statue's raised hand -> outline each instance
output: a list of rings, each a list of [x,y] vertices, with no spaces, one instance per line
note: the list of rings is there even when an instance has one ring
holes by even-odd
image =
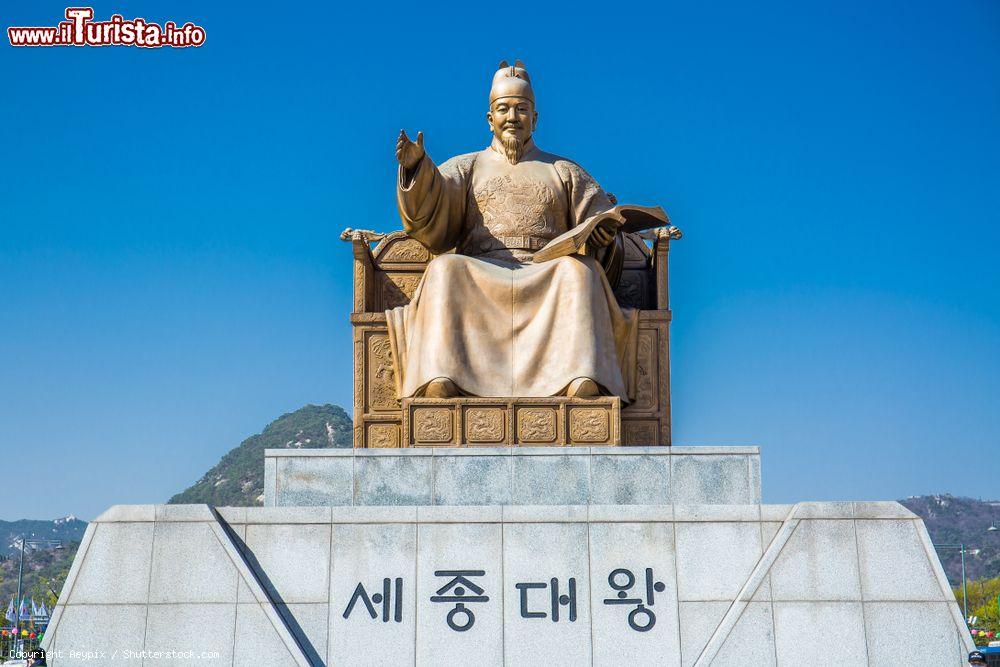
[[[401,130],[397,140],[396,151],[396,156],[399,163],[407,170],[413,169],[420,161],[425,154],[422,132],[418,132],[417,137],[415,142],[410,140],[405,131]]]

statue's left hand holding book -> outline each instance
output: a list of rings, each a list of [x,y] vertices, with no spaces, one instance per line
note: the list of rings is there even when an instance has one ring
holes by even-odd
[[[617,205],[612,208],[592,216],[583,222],[553,239],[533,255],[533,260],[536,264],[579,252],[586,243],[597,226],[610,226],[617,230],[634,233],[654,228],[670,225],[669,218],[661,206],[650,207],[635,205]]]

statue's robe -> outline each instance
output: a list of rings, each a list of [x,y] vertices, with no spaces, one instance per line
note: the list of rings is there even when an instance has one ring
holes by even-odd
[[[585,377],[596,381],[605,395],[618,395],[627,402],[634,396],[636,361],[637,310],[619,308],[599,257],[577,254],[533,265],[531,256],[553,238],[613,205],[594,179],[574,162],[542,151],[529,142],[521,160],[511,165],[496,141],[486,150],[452,158],[437,168],[427,155],[410,171],[400,168],[397,193],[404,229],[434,254],[410,304],[386,312],[399,398],[421,396],[430,380],[449,377],[464,395],[495,397],[542,397],[562,394],[574,379]]]

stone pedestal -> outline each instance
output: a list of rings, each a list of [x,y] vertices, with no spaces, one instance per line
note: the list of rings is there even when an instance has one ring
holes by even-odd
[[[505,447],[361,449],[268,449],[265,453],[265,506],[368,505],[651,505],[679,503],[692,504],[758,504],[761,500],[760,461],[758,447],[656,447]]]
[[[589,451],[455,455],[439,450],[400,454],[268,451],[270,508],[213,508],[206,506],[114,506],[89,526],[55,611],[46,642],[57,666],[83,663],[82,652],[106,651],[104,663],[124,664],[121,651],[159,651],[168,664],[271,665],[778,665],[802,663],[841,665],[960,665],[972,642],[921,520],[897,503],[802,503],[795,505],[760,505],[756,449],[652,452],[612,455],[596,448]],[[732,476],[747,502],[705,504],[706,489],[724,488]],[[424,481],[404,493],[402,479],[422,466]],[[451,501],[476,498],[487,500],[478,505]],[[282,506],[305,500],[313,506]],[[490,487],[479,496],[470,487]]]

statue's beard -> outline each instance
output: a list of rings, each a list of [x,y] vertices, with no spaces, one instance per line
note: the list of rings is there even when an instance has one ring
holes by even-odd
[[[510,164],[517,164],[523,156],[525,144],[526,142],[516,135],[511,133],[504,133],[501,137],[501,142],[503,146],[504,154]]]

